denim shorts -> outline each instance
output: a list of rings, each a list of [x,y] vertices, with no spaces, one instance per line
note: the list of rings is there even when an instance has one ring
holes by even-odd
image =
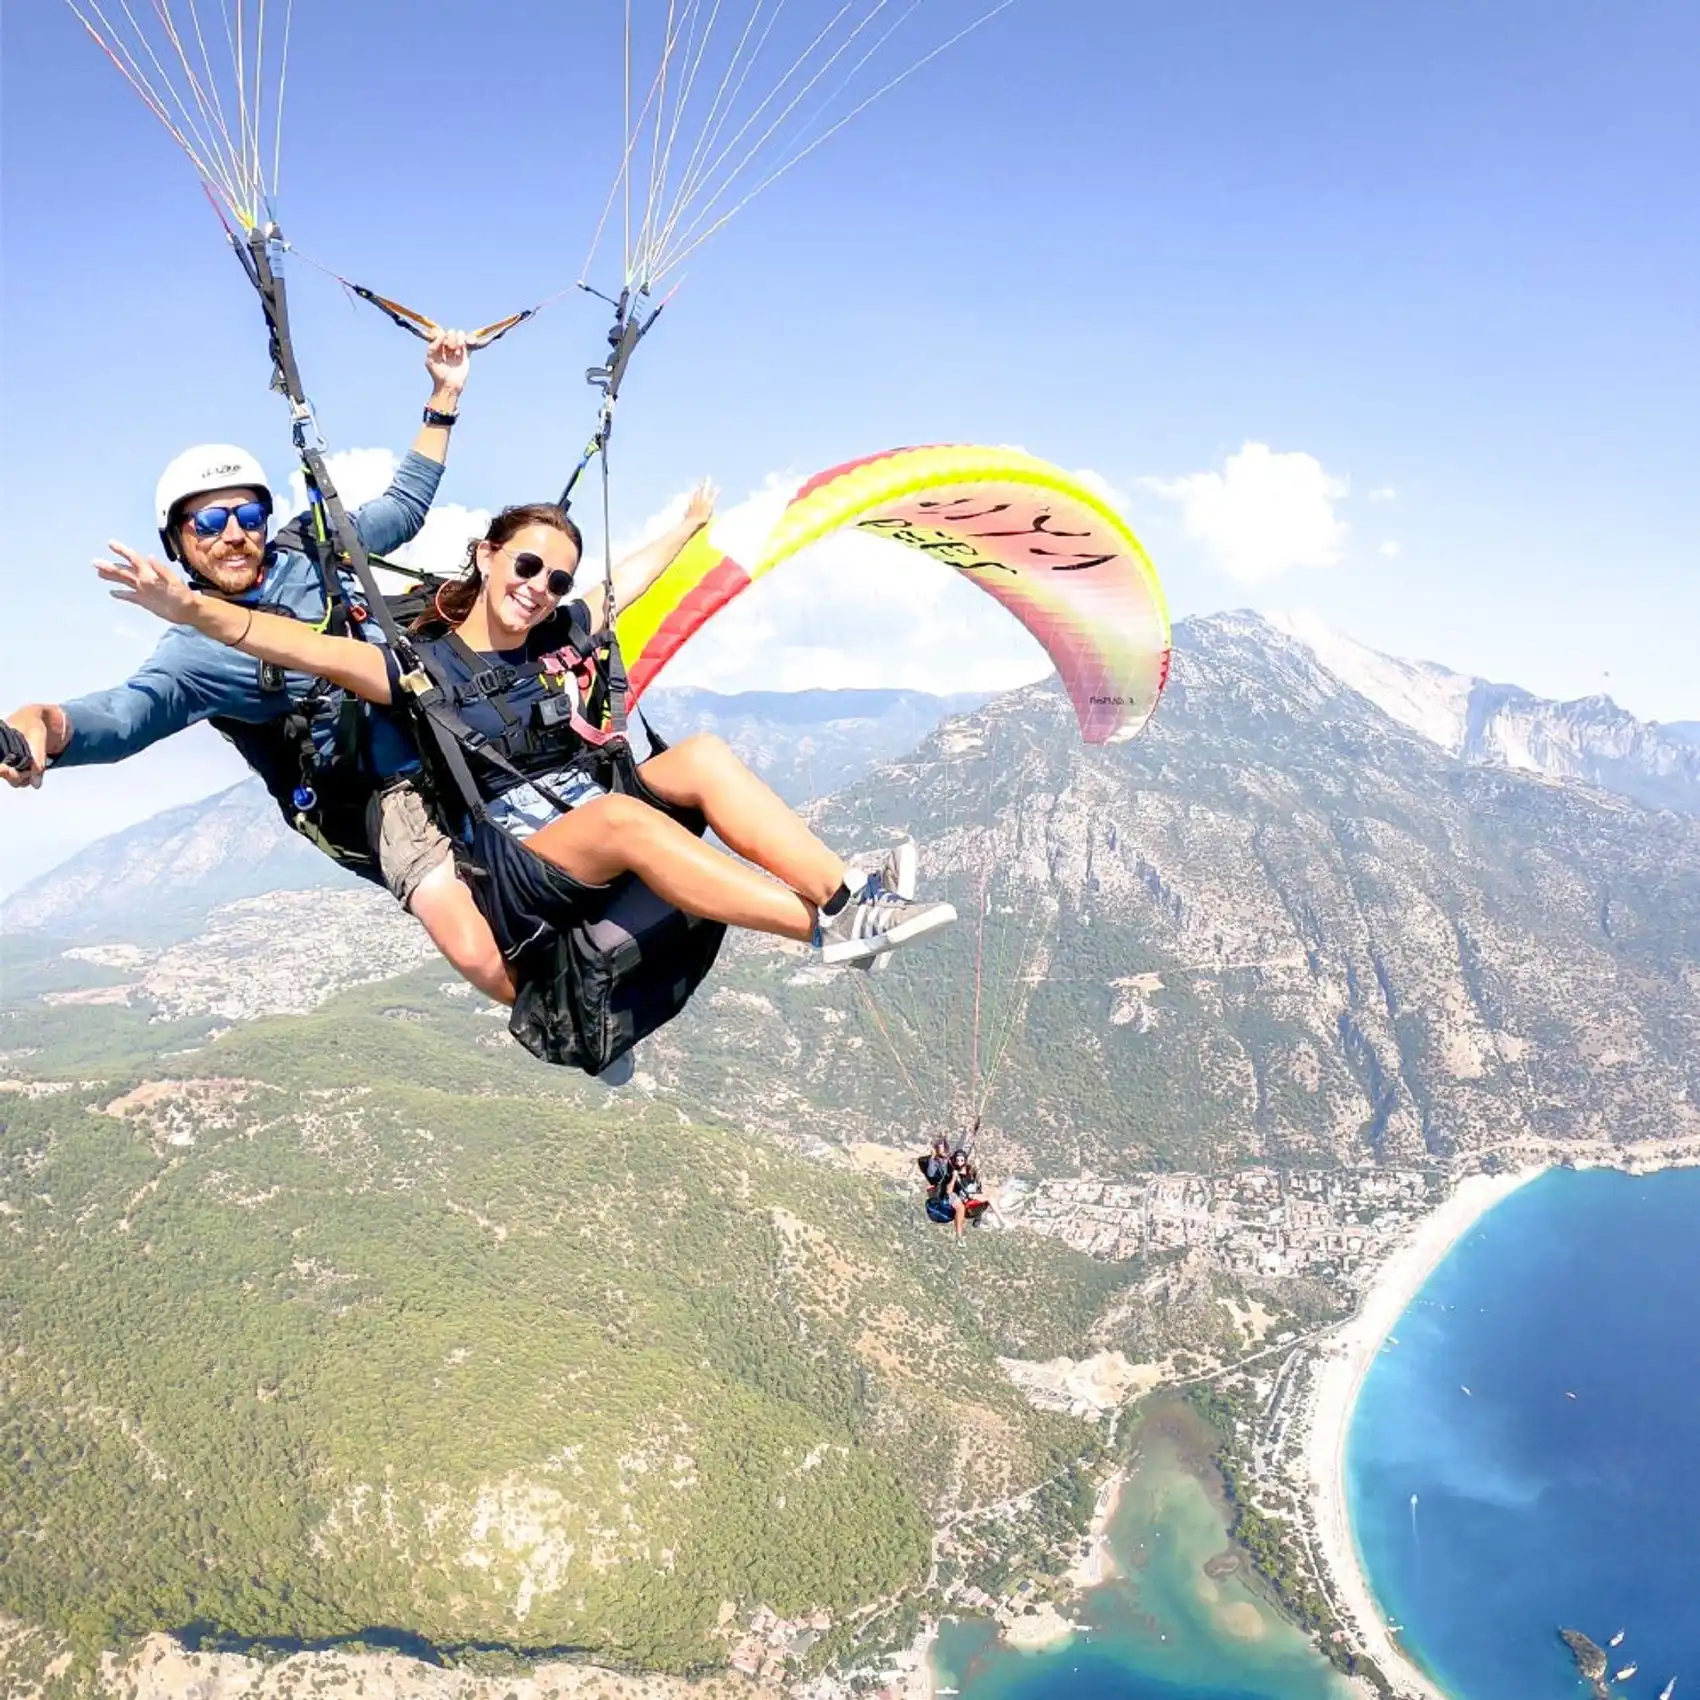
[[[486,809],[491,822],[517,838],[525,838],[557,818],[561,811],[533,784],[522,784],[490,801]],[[538,782],[556,795],[572,809],[607,794],[606,790],[578,768],[540,777]]]

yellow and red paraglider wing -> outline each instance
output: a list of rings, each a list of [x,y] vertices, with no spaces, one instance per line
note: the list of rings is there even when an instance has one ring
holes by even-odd
[[[1060,469],[1014,450],[948,446],[894,451],[834,468],[789,491],[766,492],[699,534],[645,596],[622,614],[618,628],[635,694],[642,691],[689,637],[749,584],[828,535],[853,528],[951,567],[992,596],[1026,627],[1050,655],[1069,694],[1087,743],[1113,742],[1136,734],[1154,711],[1168,673],[1170,630],[1160,585],[1142,546],[1115,509]]]

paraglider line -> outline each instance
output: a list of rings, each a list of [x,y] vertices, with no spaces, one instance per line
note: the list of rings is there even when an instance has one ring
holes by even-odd
[[[853,979],[892,1057],[910,1090],[924,1119],[930,1111],[927,1101],[921,1092],[894,1042],[863,974],[853,971]]]
[[[751,162],[795,110],[890,1],[874,0],[873,8],[824,59],[725,176],[695,216],[691,230],[686,231],[687,252],[696,245],[691,233],[730,189]],[[701,181],[705,183],[716,175],[743,138],[854,4],[854,0],[846,0],[794,61],[711,164],[701,172]],[[676,261],[665,254],[655,270],[658,277]],[[685,209],[680,206],[668,220],[669,229],[677,224]],[[922,1],[910,0],[909,13]],[[751,195],[760,193],[761,184]]]
[[[980,890],[974,977],[972,1046],[971,1056],[970,1105],[977,1104],[979,1090],[979,1071],[982,979],[983,974],[985,917],[989,897],[990,867],[983,871]]]
[[[994,6],[877,89],[767,176],[713,224],[693,237],[688,232],[686,245],[667,255],[654,274],[659,277],[680,264],[695,248],[715,234],[767,188],[827,141],[868,107],[971,33],[1014,4],[1016,0],[1000,0]],[[715,198],[730,185],[730,178]]]

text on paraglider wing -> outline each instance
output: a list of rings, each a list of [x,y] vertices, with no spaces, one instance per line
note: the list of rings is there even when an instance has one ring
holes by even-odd
[[[1052,549],[1034,541],[1006,551],[1021,556],[1020,562],[994,558],[977,545],[976,538],[993,538],[1014,544],[1023,539],[1055,539],[1087,535],[1049,530],[1050,515],[1040,512],[1031,523],[1016,529],[988,530],[960,536],[899,517],[871,517],[857,522],[858,527],[943,559],[961,572],[995,571],[1018,576],[1023,566],[1054,571],[1079,571],[1109,564],[1119,557],[1114,553]],[[941,517],[960,523],[960,516],[943,513]],[[992,516],[984,512],[965,516],[977,519]]]

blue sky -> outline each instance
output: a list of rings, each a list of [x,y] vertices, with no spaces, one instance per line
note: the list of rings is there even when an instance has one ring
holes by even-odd
[[[1158,563],[1177,615],[1238,606],[1309,610],[1368,644],[1568,696],[1604,690],[1648,718],[1700,718],[1700,563],[1693,539],[1700,383],[1700,13],[1690,4],[1144,4],[1022,0],[870,109],[702,248],[631,379],[619,426],[615,531],[627,535],[705,471],[735,500],[768,480],[904,441],[1009,441],[1110,482]],[[62,697],[118,679],[156,637],[146,616],[109,603],[85,564],[110,535],[145,541],[157,468],[189,441],[233,438],[286,469],[285,411],[270,393],[257,312],[187,164],[63,7],[8,7],[0,59],[6,492],[0,535],[10,618],[0,639],[0,697]],[[297,0],[278,213],[303,251],[451,322],[478,322],[574,282],[621,148],[616,5]],[[598,353],[603,311],[572,295],[478,360],[442,499],[478,508],[557,489],[590,421],[582,370]],[[425,391],[417,344],[298,266],[297,335],[326,433],[339,448],[403,448]],[[51,775],[41,794],[0,797],[12,882],[98,830],[195,794],[236,771],[211,734],[196,734],[121,771]],[[920,47],[979,10],[965,0],[926,0],[912,23]],[[809,606],[793,595],[766,629],[782,647]],[[732,689],[744,656],[730,631],[711,680]]]

